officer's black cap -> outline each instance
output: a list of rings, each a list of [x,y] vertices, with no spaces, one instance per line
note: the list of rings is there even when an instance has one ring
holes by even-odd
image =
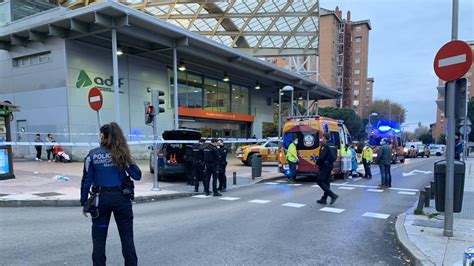
[[[203,138],[202,137],[199,141],[199,143],[205,143],[205,139]]]
[[[212,138],[214,139],[211,139],[211,143],[217,143],[218,140],[216,138]]]

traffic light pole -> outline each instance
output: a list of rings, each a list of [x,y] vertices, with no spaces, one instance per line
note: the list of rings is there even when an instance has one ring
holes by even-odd
[[[152,106],[154,106],[153,111],[153,142],[154,140],[153,147],[153,156],[151,157],[153,160],[154,169],[153,182],[153,186],[152,191],[160,191],[158,179],[159,174],[158,155],[158,142],[157,144],[158,136],[158,121],[157,121],[160,110],[159,105],[159,94],[157,90],[153,90],[151,91],[152,99]]]
[[[454,175],[455,135],[456,120],[455,117],[455,99],[457,83],[456,81],[449,81],[447,85],[446,98],[447,129],[447,155],[445,196],[445,214],[443,235],[449,237],[453,237],[453,213],[454,191]],[[458,18],[459,0],[453,0],[452,19],[452,40],[456,40],[458,36]]]

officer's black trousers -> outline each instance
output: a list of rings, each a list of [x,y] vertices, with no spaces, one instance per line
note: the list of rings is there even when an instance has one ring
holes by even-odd
[[[111,213],[113,212],[121,240],[122,249],[122,253],[125,261],[125,265],[137,265],[137,258],[133,236],[133,213],[131,200],[120,191],[109,192],[104,191],[99,194],[99,207],[98,205],[99,214],[98,218],[92,219],[92,229],[93,251],[92,257],[93,265],[106,265],[106,257],[105,253],[106,247],[106,242]]]
[[[213,165],[206,165],[206,172],[205,177],[206,175],[204,182],[205,192],[209,192],[209,189],[211,177],[212,175],[212,188],[214,193],[217,193],[217,184],[218,176],[217,167]],[[207,189],[206,191],[206,187],[207,185]]]
[[[330,177],[332,169],[332,167],[324,166],[320,168],[319,174],[317,178],[317,183],[324,192],[324,193],[321,199],[325,201],[329,197],[327,196],[332,197],[335,195],[330,189]]]
[[[194,182],[194,178],[193,163],[191,162],[185,162],[185,167],[187,183],[189,184],[193,184]]]
[[[227,180],[225,168],[224,166],[223,168],[221,168],[218,174],[219,186],[217,187],[221,190],[222,189],[226,189],[227,185]]]
[[[203,166],[198,165],[194,165],[193,167],[194,181],[195,189],[198,190],[199,188],[199,182],[202,181],[204,186],[205,186],[204,178],[205,176],[204,170],[205,170]]]

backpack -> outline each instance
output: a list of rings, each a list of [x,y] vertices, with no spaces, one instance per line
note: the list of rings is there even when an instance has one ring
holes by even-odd
[[[331,144],[328,144],[327,146],[329,149],[328,157],[328,161],[332,163],[336,161],[337,159],[337,150],[335,146]]]

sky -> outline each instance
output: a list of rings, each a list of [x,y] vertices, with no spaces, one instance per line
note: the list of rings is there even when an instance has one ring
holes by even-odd
[[[438,79],[433,71],[433,60],[438,50],[447,42],[451,40],[452,0],[320,0],[320,7],[332,10],[337,6],[342,10],[344,19],[347,11],[351,10],[351,20],[370,20],[372,28],[369,37],[369,77],[374,77],[374,99],[389,99],[403,105],[407,110],[406,123],[416,123],[421,122],[425,127],[436,121],[436,103]],[[474,0],[459,0],[459,23],[458,40],[474,40]],[[413,131],[418,125],[407,126],[408,130]]]

